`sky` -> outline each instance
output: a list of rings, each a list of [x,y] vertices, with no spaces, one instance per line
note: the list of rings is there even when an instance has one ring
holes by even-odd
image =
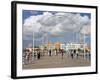
[[[66,44],[70,42],[78,42],[81,36],[82,37],[84,33],[85,37],[85,42],[89,45],[90,45],[90,41],[91,35],[90,37],[91,30],[90,32],[91,26],[91,14],[89,13],[81,13],[73,12],[75,13],[69,12],[64,12],[48,11],[44,11],[28,10],[23,10],[22,14],[23,14],[22,20],[23,28],[23,47],[26,48],[24,47],[29,47],[31,43],[32,45],[34,40],[34,45],[37,46],[43,44],[44,40],[46,43],[46,41],[53,42],[58,42],[58,41],[63,43],[67,43]]]

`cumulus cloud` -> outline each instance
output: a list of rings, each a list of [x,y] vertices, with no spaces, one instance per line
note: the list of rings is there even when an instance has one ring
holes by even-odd
[[[23,34],[28,35],[32,35],[34,32],[34,37],[37,38],[43,37],[43,34],[46,33],[50,34],[52,36],[60,36],[64,35],[69,32],[76,32],[80,31],[83,35],[83,33],[86,34],[90,34],[90,18],[89,20],[88,16],[82,16],[78,13],[74,14],[75,13],[57,13],[53,14],[50,12],[43,12],[43,14],[41,15],[35,15],[28,17],[30,18],[25,19],[23,26]]]
[[[40,38],[39,33],[40,35],[39,30],[39,29],[41,26],[41,24],[37,22],[40,18],[41,16],[42,18],[41,14],[40,16],[31,16],[24,20],[23,29],[23,35],[24,39],[28,39],[30,35],[33,35],[33,31],[35,35],[34,36],[37,34]]]
[[[33,32],[38,32],[38,31],[41,26],[42,25],[37,22],[42,16],[30,16],[29,18],[25,19],[23,26],[23,31],[27,33],[27,31],[31,32],[35,31]]]
[[[88,25],[84,25],[82,29],[81,28],[81,33],[86,35],[90,35],[91,31],[89,23]]]

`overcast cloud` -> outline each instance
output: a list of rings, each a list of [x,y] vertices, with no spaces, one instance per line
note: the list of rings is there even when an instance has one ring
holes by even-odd
[[[43,15],[35,15],[31,16],[24,20],[23,29],[24,39],[27,38],[26,35],[29,36],[27,35],[32,35],[36,38],[41,38],[45,32],[46,33],[48,34],[48,35],[57,37],[58,36],[63,36],[67,34],[69,32],[79,32],[83,34],[84,33],[88,35],[90,35],[90,20],[88,16],[81,16],[81,15],[77,13],[78,14],[68,13],[57,13],[53,14],[50,12],[43,12]],[[34,35],[33,33],[34,31]]]

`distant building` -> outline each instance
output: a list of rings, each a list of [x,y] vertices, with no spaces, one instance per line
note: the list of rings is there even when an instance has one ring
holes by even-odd
[[[53,43],[54,42],[48,42],[45,46],[49,49],[53,50],[54,49],[60,49],[61,47],[61,42],[57,42]]]
[[[47,48],[52,50],[55,49],[55,45],[51,42],[48,42],[47,47]]]
[[[66,44],[60,44],[60,49],[64,49],[65,51],[66,47]]]
[[[79,43],[70,43],[66,45],[66,50],[73,49],[84,49],[84,47],[87,48],[87,44]]]
[[[61,44],[63,43],[60,42],[56,42],[55,44],[54,42],[55,48],[56,49],[60,49],[61,48]]]

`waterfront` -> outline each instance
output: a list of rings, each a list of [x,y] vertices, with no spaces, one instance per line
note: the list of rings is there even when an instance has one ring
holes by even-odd
[[[23,64],[23,69],[35,69],[48,68],[57,68],[70,67],[79,67],[90,66],[91,64],[89,59],[84,59],[84,57],[80,56],[79,55],[78,59],[75,57],[74,56],[73,60],[69,54],[64,54],[63,60],[60,54],[58,56],[54,55],[50,56],[47,55],[42,57],[38,60],[33,60],[31,63],[27,64]]]

